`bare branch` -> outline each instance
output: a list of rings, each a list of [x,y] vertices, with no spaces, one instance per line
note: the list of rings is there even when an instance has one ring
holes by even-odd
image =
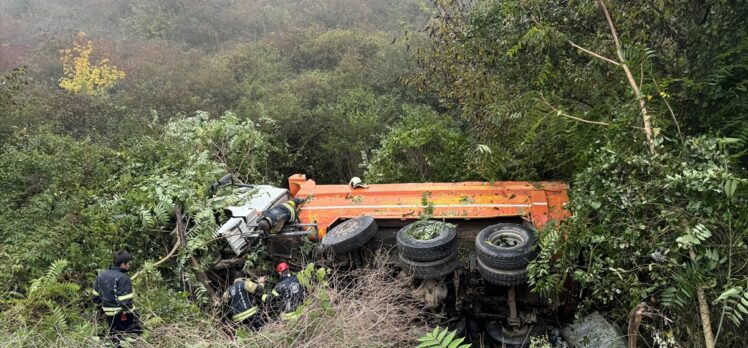
[[[708,304],[704,290],[703,286],[699,285],[696,289],[697,293],[698,307],[698,311],[701,321],[705,343],[706,348],[714,348],[714,338],[711,327],[711,321],[710,317]],[[696,255],[692,248],[689,248],[689,255],[692,261],[696,263]]]
[[[573,42],[569,40],[570,45],[578,49],[595,57],[617,66],[621,65],[619,63],[612,60],[587,49],[578,45]]]
[[[639,102],[643,123],[644,129],[646,136],[650,154],[655,154],[655,148],[653,132],[651,124],[651,119],[641,94],[640,88],[637,84],[635,79],[629,68],[625,62],[618,35],[609,12],[607,8],[602,0],[597,0],[597,2],[603,11],[609,26],[616,48],[616,52],[619,59],[619,64],[623,69],[630,84]]]
[[[632,309],[629,315],[628,340],[628,348],[636,348],[640,324],[643,316],[648,316],[648,305],[644,302],[637,305],[634,309]]]
[[[159,266],[174,256],[176,252],[179,248],[181,244],[180,241],[180,237],[178,233],[177,235],[177,239],[171,251],[163,258],[157,262],[152,265],[153,269]],[[144,270],[145,269],[141,269],[133,275],[131,279],[136,279]]]
[[[617,33],[611,17],[605,5],[602,1],[603,0],[597,0],[600,5],[604,13],[610,29],[612,34],[613,38],[617,51],[620,51],[621,46]],[[620,57],[622,62],[623,60],[622,58],[619,54],[619,59]]]
[[[147,232],[162,233],[174,233],[174,231],[163,230],[159,229],[145,229],[141,231]]]
[[[549,103],[546,99],[542,93],[540,93],[540,96],[544,103],[550,108],[555,111],[558,115],[572,119],[577,121],[586,123],[606,126],[610,126],[610,124],[605,122],[593,121],[584,119],[570,115],[565,113],[561,110],[556,108]]]
[[[673,110],[668,102],[666,97],[659,88],[658,84],[653,75],[650,73],[656,89],[657,89],[659,95],[661,96],[667,107],[676,126],[677,131],[679,136],[679,138],[683,138],[679,124]]]

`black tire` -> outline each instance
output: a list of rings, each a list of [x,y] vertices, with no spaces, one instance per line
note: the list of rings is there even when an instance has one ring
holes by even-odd
[[[503,286],[518,286],[526,284],[528,279],[528,275],[527,270],[523,269],[519,270],[504,270],[492,268],[484,264],[482,260],[478,257],[477,262],[478,270],[484,280],[492,284]]]
[[[396,239],[399,252],[407,259],[414,261],[423,262],[433,261],[442,259],[452,254],[457,248],[458,243],[456,229],[448,224],[443,223],[439,221],[427,221],[421,222],[419,221],[405,226],[398,231]],[[434,225],[436,224],[443,225],[440,233],[434,238],[427,240],[419,240],[410,236],[408,232],[415,229],[423,228],[429,225]]]
[[[537,236],[535,232],[529,228],[518,224],[506,223],[495,224],[480,231],[475,240],[478,259],[482,260],[484,264],[492,268],[506,270],[520,270],[525,269],[531,260],[534,259],[537,253],[532,249],[537,240]]]
[[[495,321],[486,322],[485,330],[488,335],[496,345],[496,347],[517,348],[521,348],[530,347],[531,337],[540,334],[533,326],[525,335],[512,335],[505,333],[501,326]]]
[[[331,250],[336,254],[345,254],[362,246],[372,238],[377,233],[378,229],[374,218],[370,216],[362,216],[354,219],[347,220],[329,230],[323,239],[322,244],[327,250]]]
[[[467,330],[466,321],[464,317],[458,321],[457,322],[450,325],[448,325],[448,330],[451,331],[455,331],[457,336],[463,337],[466,336]]]
[[[398,262],[401,268],[408,274],[419,279],[426,279],[437,278],[448,274],[454,271],[460,263],[457,256],[457,252],[454,253],[440,260],[425,262],[418,262],[404,258],[402,254],[398,254]]]

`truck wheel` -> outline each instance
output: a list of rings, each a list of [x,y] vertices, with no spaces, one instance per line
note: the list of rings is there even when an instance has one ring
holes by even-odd
[[[405,226],[398,231],[396,239],[399,252],[405,258],[413,261],[424,262],[439,260],[448,256],[456,250],[458,242],[455,228],[448,224],[443,223],[439,221],[419,221]],[[440,230],[438,235],[431,239],[425,240],[416,239],[411,236],[409,232],[426,228],[439,228]]]
[[[343,254],[356,249],[362,246],[372,238],[376,233],[378,229],[374,218],[370,216],[362,216],[357,218],[347,220],[329,230],[321,242],[328,250],[332,250],[336,254]]]
[[[518,348],[530,347],[531,337],[538,335],[538,330],[534,330],[534,327],[530,328],[525,334],[513,334],[504,331],[502,327],[495,321],[487,322],[485,329],[487,334],[493,341],[497,343],[497,347]]]
[[[505,270],[493,268],[487,265],[478,257],[477,262],[478,270],[484,280],[490,283],[501,286],[519,286],[527,283],[528,277],[527,270],[523,269],[517,270]]]
[[[415,278],[424,279],[437,278],[448,274],[454,271],[459,264],[459,262],[456,251],[450,255],[440,260],[424,262],[420,262],[407,259],[401,254],[398,255],[399,264],[404,271]]]
[[[519,224],[505,223],[495,224],[480,231],[475,240],[478,257],[486,265],[492,268],[507,270],[524,270],[536,254],[532,249],[537,240],[537,236],[535,232],[528,228]]]

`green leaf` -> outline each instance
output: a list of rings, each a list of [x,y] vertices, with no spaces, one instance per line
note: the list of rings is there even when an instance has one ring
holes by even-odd
[[[736,306],[742,313],[747,314],[748,314],[748,309],[740,303],[737,303]]]
[[[738,183],[738,181],[733,179],[728,179],[725,183],[724,189],[725,193],[728,198],[732,198],[736,190]]]
[[[431,339],[429,339],[429,340],[418,345],[416,348],[424,348],[438,346],[438,343]]]
[[[464,340],[464,338],[456,338],[456,331],[450,331],[445,328],[436,327],[433,331],[417,339],[421,344],[417,346],[417,348],[424,347],[456,348],[466,348],[471,346],[468,344],[460,345]]]
[[[450,332],[449,333],[442,341],[442,346],[446,346],[450,341],[451,343],[456,334],[456,330]]]
[[[734,287],[725,291],[719,296],[715,302],[718,302],[737,295],[741,293],[742,289],[740,288]]]
[[[441,343],[447,334],[449,332],[445,329],[443,329],[439,334],[436,339],[437,341]]]
[[[740,143],[741,141],[741,139],[737,138],[732,138],[727,137],[723,138],[719,138],[718,137],[717,142],[723,145]]]
[[[460,344],[464,341],[465,338],[459,338],[451,342],[447,348],[461,348]],[[456,331],[455,332],[456,334]]]

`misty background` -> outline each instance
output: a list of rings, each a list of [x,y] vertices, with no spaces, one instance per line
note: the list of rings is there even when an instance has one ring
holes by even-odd
[[[288,1],[104,0],[47,1],[43,0],[2,0],[0,6],[0,74],[9,76],[14,69],[23,68],[22,92],[13,94],[15,108],[7,111],[0,133],[6,137],[19,129],[33,130],[41,127],[54,132],[114,145],[143,134],[156,134],[158,126],[171,118],[189,116],[203,110],[213,117],[219,117],[230,110],[240,118],[253,120],[261,130],[271,135],[283,158],[272,165],[270,178],[277,180],[294,172],[303,172],[323,182],[345,182],[352,176],[364,174],[365,159],[379,143],[388,126],[409,114],[417,118],[439,107],[435,99],[418,95],[400,81],[414,70],[413,46],[431,14],[428,6],[421,1],[363,0]],[[104,59],[126,75],[102,97],[66,93],[59,85],[63,74],[62,51],[73,47],[80,36],[93,45],[91,63]]]

